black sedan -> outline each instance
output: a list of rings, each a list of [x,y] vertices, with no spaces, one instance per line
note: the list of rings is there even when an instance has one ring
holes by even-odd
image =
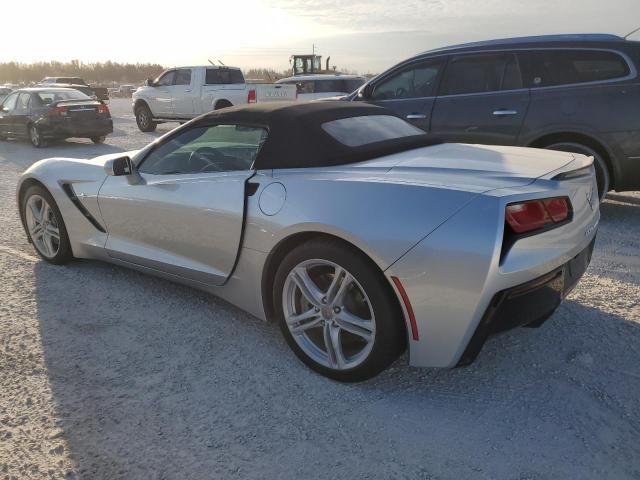
[[[103,143],[107,134],[113,133],[113,124],[108,107],[103,103],[93,99],[81,92],[70,88],[39,87],[16,90],[6,97],[0,106],[0,140],[10,137],[27,137],[36,148],[45,147],[48,140],[76,137],[90,138],[94,143]]]

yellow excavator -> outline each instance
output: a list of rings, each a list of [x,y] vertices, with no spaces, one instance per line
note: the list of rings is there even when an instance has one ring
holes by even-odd
[[[292,75],[319,74],[336,74],[336,66],[329,67],[330,56],[326,58],[325,69],[322,68],[322,58],[320,55],[312,54],[305,54],[303,55],[292,55],[290,58],[290,63],[292,67]]]

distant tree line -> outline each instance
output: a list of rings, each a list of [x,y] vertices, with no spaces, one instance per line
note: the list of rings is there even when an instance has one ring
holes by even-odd
[[[119,83],[129,83],[138,84],[150,77],[154,78],[163,71],[164,67],[158,64],[142,63],[133,64],[129,63],[119,63],[110,61],[93,63],[84,63],[77,60],[66,62],[53,61],[47,62],[26,63],[10,62],[0,63],[0,83],[30,83],[37,82],[48,76],[71,76],[80,77],[89,83],[105,85]]]

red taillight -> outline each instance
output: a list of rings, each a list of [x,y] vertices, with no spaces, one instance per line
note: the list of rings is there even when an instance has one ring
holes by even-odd
[[[55,106],[50,109],[50,114],[54,116],[67,115],[67,107],[65,106]]]
[[[103,103],[100,103],[98,107],[98,113],[105,114],[110,114],[109,109],[107,105]]]
[[[257,101],[256,90],[254,89],[252,89],[248,91],[248,103],[256,103]]]
[[[526,201],[507,205],[506,210],[506,221],[515,233],[524,233],[544,228],[550,225],[564,222],[569,217],[570,207],[570,203],[568,197],[557,197],[547,199]]]

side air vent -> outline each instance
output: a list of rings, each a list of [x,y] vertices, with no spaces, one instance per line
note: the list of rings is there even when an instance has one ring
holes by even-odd
[[[67,195],[75,206],[86,219],[99,231],[106,234],[106,230],[104,228],[86,208],[78,198],[76,195],[72,185],[70,184],[62,184],[62,188]]]

